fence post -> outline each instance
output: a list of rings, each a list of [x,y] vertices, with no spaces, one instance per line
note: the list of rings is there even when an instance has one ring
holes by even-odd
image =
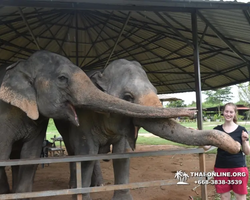
[[[77,184],[77,188],[82,188],[82,182],[81,167],[81,162],[76,162],[76,174]],[[82,194],[77,194],[77,200],[82,200]]]
[[[202,172],[206,172],[205,161],[205,154],[203,153],[199,153],[199,159],[200,171]],[[201,196],[202,200],[208,200],[207,191],[207,186],[206,184],[202,184],[201,187]]]

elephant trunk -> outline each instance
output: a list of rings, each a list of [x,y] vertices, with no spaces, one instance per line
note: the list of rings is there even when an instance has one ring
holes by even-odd
[[[104,112],[120,114],[131,117],[144,118],[175,118],[181,116],[186,116],[193,117],[195,112],[185,109],[178,109],[174,108],[168,109],[152,107],[135,104],[125,101],[107,94],[99,90],[90,80],[85,74],[81,73],[75,73],[73,79],[77,80],[72,87],[72,90],[74,87],[75,93],[74,91],[76,97],[75,102],[71,102],[75,105],[82,107],[88,108],[102,112]]]
[[[172,119],[141,119],[135,118],[133,123],[137,126],[140,126],[152,133],[160,137],[171,141],[188,145],[202,146],[207,145],[212,145],[220,148],[232,154],[237,154],[240,150],[240,144],[234,140],[227,134],[221,131],[215,130],[196,130],[184,127]]]

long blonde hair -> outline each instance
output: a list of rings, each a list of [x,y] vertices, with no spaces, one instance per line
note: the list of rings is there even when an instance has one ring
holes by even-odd
[[[227,103],[223,106],[222,111],[223,113],[224,111],[226,107],[226,106],[230,106],[234,107],[235,115],[233,119],[233,122],[237,124],[237,106],[233,103],[229,102],[231,103]]]

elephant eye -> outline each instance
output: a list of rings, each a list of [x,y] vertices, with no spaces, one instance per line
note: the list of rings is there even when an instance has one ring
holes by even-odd
[[[65,83],[68,83],[68,78],[66,76],[62,75],[58,77],[59,82],[67,84]]]
[[[125,93],[124,96],[124,98],[123,99],[127,101],[132,102],[134,101],[134,99],[133,95],[129,93]]]

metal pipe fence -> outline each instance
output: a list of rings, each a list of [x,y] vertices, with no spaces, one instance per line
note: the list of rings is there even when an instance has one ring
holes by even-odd
[[[117,185],[112,185],[96,187],[86,187],[82,188],[81,181],[81,161],[91,161],[107,159],[123,159],[137,157],[160,156],[180,154],[203,154],[205,151],[201,148],[189,148],[191,149],[179,150],[169,150],[153,151],[137,152],[133,152],[118,154],[109,154],[87,155],[75,156],[57,157],[49,158],[25,159],[0,161],[0,167],[9,166],[25,165],[38,164],[63,163],[64,162],[76,162],[76,170],[77,188],[69,189],[55,190],[36,192],[19,193],[9,194],[0,194],[0,200],[14,199],[33,198],[54,196],[65,195],[71,195],[75,194],[78,195],[77,199],[81,200],[82,196],[81,194],[95,192],[109,191],[116,190],[124,189],[143,188],[148,187],[159,186],[172,185],[177,183],[178,181],[174,179],[168,180],[161,180],[145,182],[141,182],[125,184]]]

